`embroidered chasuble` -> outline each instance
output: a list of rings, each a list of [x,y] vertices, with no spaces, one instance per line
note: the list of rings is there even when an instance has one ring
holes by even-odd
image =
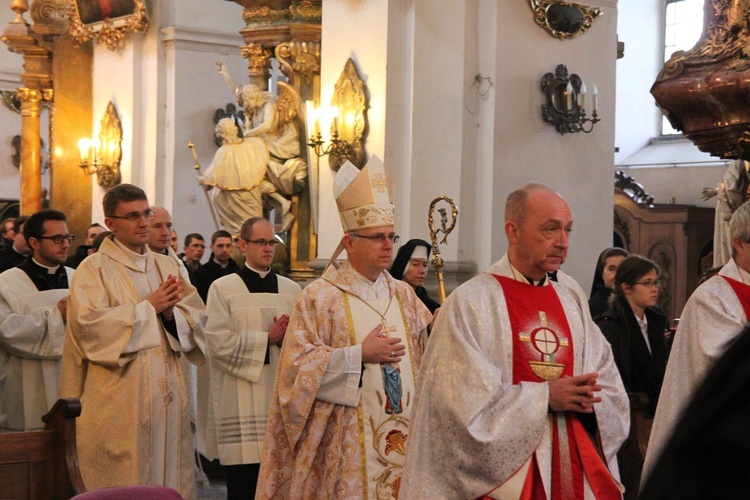
[[[421,340],[432,317],[409,285],[394,279],[384,271],[375,283],[365,279],[346,263],[338,269],[329,266],[322,278],[305,287],[291,315],[282,353],[268,420],[257,498],[396,498],[400,490],[403,460],[410,434],[411,414],[414,403],[414,384],[421,357]],[[383,325],[382,335],[401,338],[407,353],[398,364],[367,364],[362,373],[361,342],[377,325]]]
[[[290,313],[301,291],[297,283],[271,272],[263,278],[245,265],[236,272],[214,281],[208,292],[206,334],[210,373],[210,399],[206,437],[206,457],[210,459],[218,458],[222,465],[252,464],[260,462],[265,435],[267,419],[280,352],[279,345],[268,345],[268,333],[274,318]]]
[[[178,490],[185,498],[195,498],[194,458],[186,393],[178,357],[185,354],[192,363],[203,363],[203,340],[201,330],[197,325],[205,309],[193,286],[185,282],[182,300],[174,308],[176,332],[169,333],[146,297],[171,275],[179,276],[179,268],[171,257],[147,252],[143,255],[135,254],[108,237],[97,253],[84,260],[77,270],[71,285],[67,328],[61,370],[60,397],[79,397],[82,403],[82,412],[77,421],[78,454],[83,479],[89,489],[124,485],[147,484],[166,485]]]
[[[505,256],[485,273],[458,287],[445,301],[432,331],[417,382],[417,396],[402,483],[403,498],[453,499],[458,498],[545,498],[620,498],[616,453],[629,431],[629,404],[608,343],[591,319],[585,294],[572,279],[558,271],[558,282],[545,281],[544,286],[531,286],[512,267]],[[548,380],[594,372],[598,373],[597,384],[603,386],[592,414],[569,412],[548,412]]]
[[[60,265],[57,272],[48,276],[47,269],[33,263],[32,259],[27,259],[21,267],[12,268],[0,274],[0,432],[40,430],[45,426],[41,419],[57,400],[60,364],[66,325],[56,304],[68,294],[68,283],[74,274],[74,270]]]
[[[717,274],[698,287],[688,300],[682,312],[670,354],[655,415],[643,470],[641,484],[645,483],[663,448],[669,439],[685,408],[711,368],[744,329],[750,317],[748,313],[750,302],[750,274],[743,271],[732,258]]]

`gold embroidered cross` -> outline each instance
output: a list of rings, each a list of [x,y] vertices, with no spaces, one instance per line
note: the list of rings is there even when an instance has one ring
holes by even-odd
[[[374,183],[374,188],[380,193],[386,192],[385,191],[385,187],[386,179],[382,176],[384,175],[377,173],[373,178]]]

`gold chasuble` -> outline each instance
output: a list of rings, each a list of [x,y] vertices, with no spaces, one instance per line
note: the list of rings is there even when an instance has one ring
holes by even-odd
[[[362,380],[362,393],[357,412],[360,431],[360,448],[362,465],[363,483],[368,491],[365,498],[386,498],[397,497],[399,488],[414,393],[415,372],[411,345],[407,342],[406,354],[400,363],[374,365],[366,364]],[[400,297],[397,292],[388,299],[363,301],[355,295],[345,293],[344,298],[352,345],[361,343],[377,324],[382,324],[381,337],[407,339],[407,329]]]

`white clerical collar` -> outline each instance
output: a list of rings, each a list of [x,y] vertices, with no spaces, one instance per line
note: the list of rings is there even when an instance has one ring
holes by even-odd
[[[229,265],[229,261],[228,261],[224,264],[223,264],[220,262],[214,257],[212,260],[223,269],[227,267]]]
[[[137,253],[131,250],[124,245],[115,237],[113,240],[127,255],[129,255],[133,262],[140,270],[145,272],[148,255],[148,250],[144,253]]]
[[[549,279],[548,281],[546,274],[542,279],[535,281],[528,278],[519,271],[508,261],[509,264],[515,280],[520,282],[537,286],[545,286],[549,284]]]
[[[750,274],[737,264],[735,260],[735,264],[739,272],[741,280],[744,284],[750,284]]]
[[[32,256],[32,261],[39,267],[47,269],[47,273],[50,274],[55,274],[59,268],[60,266],[61,265],[57,265],[53,267],[46,266],[40,263],[34,258]]]
[[[251,266],[246,262],[245,265],[247,268],[256,273],[259,275],[261,279],[265,278],[271,271],[271,269],[270,268],[264,271],[261,271],[256,269]]]
[[[369,287],[375,287],[381,279],[385,279],[382,271],[378,276],[378,277],[374,282],[357,271],[354,267],[350,265],[350,268],[354,276],[356,281],[361,285]]]

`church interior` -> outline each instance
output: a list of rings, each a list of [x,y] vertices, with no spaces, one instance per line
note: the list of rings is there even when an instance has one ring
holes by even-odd
[[[674,51],[691,49],[705,32],[709,12],[734,2],[723,0],[591,0],[573,4],[547,0],[386,0],[139,0],[109,4],[133,4],[114,24],[85,11],[92,2],[69,0],[11,0],[0,11],[0,27],[5,48],[0,63],[0,219],[49,207],[66,212],[75,249],[91,223],[104,221],[101,201],[107,189],[120,182],[141,186],[152,203],[170,210],[179,241],[190,232],[210,236],[221,223],[198,176],[204,175],[222,145],[213,132],[220,117],[234,119],[241,108],[239,88],[251,83],[280,101],[287,92],[297,107],[289,118],[297,128],[302,173],[280,203],[290,203],[293,222],[283,219],[286,210],[268,201],[284,244],[281,258],[287,275],[302,282],[318,276],[343,236],[332,190],[336,173],[346,158],[361,168],[373,154],[385,163],[394,186],[395,228],[403,243],[414,237],[430,241],[430,202],[443,195],[458,207],[455,228],[440,246],[448,291],[487,268],[505,253],[504,202],[509,193],[526,182],[542,182],[556,189],[569,202],[574,220],[571,247],[562,269],[588,292],[599,253],[616,245],[656,261],[665,273],[659,304],[670,319],[676,318],[705,271],[712,267],[716,198],[705,199],[702,192],[719,184],[732,159],[750,158],[740,138],[747,125],[740,113],[714,117],[708,126],[695,115],[716,110],[689,95],[688,70],[675,76],[665,64]],[[705,130],[730,124],[739,131],[732,138]],[[657,106],[657,84],[678,81],[674,87],[664,88]],[[727,95],[728,109],[738,97]],[[431,272],[429,288],[437,287]]]

